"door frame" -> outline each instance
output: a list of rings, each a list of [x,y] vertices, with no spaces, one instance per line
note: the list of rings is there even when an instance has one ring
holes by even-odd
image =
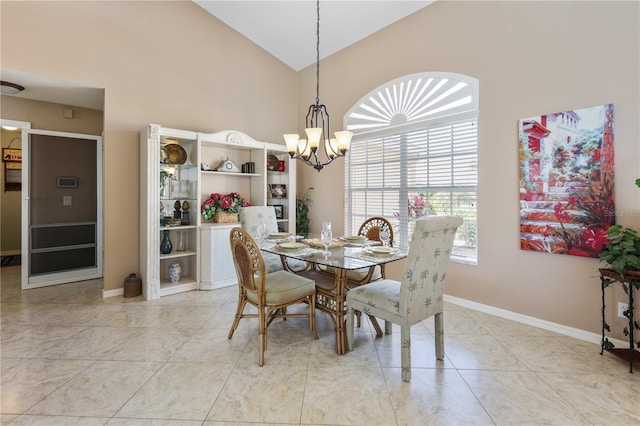
[[[22,176],[22,216],[21,220],[22,290],[79,281],[102,278],[104,257],[103,236],[104,211],[103,206],[103,145],[102,136],[64,132],[40,130],[23,127],[22,157],[23,161]],[[96,267],[37,275],[33,277],[29,275],[30,247],[30,222],[29,218],[30,208],[30,138],[31,134],[94,140],[96,144],[96,255]]]

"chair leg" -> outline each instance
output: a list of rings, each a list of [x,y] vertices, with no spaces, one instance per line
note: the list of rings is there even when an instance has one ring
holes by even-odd
[[[392,334],[392,323],[389,321],[385,321],[385,334]]]
[[[235,330],[237,329],[240,319],[241,319],[244,308],[247,302],[247,299],[243,297],[242,293],[239,297],[235,316],[234,321],[228,334],[228,339],[231,339],[233,335]]]
[[[315,308],[316,294],[309,296],[308,300],[309,308],[309,317],[310,325],[312,332],[313,335],[315,339],[319,339],[319,337],[317,333],[315,317]]]
[[[357,323],[356,323],[358,328],[362,327],[361,326],[361,313],[360,311],[356,311],[355,316],[356,314]]]
[[[381,328],[377,320],[374,316],[370,315],[368,315],[369,318],[376,332],[376,337],[382,337],[383,335]]]
[[[434,318],[435,326],[435,339],[436,357],[439,361],[444,359],[444,326],[443,322],[444,320],[443,316],[443,312],[438,312],[440,313],[435,314]]]
[[[410,326],[404,324],[401,328],[401,360],[402,380],[408,383],[411,379],[411,341]]]
[[[258,329],[259,351],[259,366],[264,366],[264,353],[266,349],[267,331],[267,321],[266,314],[263,307],[258,309],[258,318],[259,322]]]
[[[354,320],[355,312],[353,308],[348,308],[346,314],[346,326],[347,348],[348,351],[353,351],[354,347]]]

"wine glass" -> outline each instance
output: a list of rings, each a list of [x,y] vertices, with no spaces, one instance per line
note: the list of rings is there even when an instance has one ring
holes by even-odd
[[[326,230],[324,229],[331,231],[331,222],[327,221],[324,221],[323,224],[323,230]]]
[[[379,236],[381,241],[383,245],[383,247],[388,247],[389,243],[390,234],[389,230],[385,227],[381,227],[379,232]]]
[[[325,248],[325,254],[328,253],[328,248],[331,243],[332,239],[332,232],[330,226],[326,228],[323,228],[321,235],[321,241]]]

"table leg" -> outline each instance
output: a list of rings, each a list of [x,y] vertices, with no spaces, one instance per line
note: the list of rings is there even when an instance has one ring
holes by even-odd
[[[335,289],[336,293],[335,297],[336,315],[336,350],[339,355],[343,355],[347,352],[346,339],[345,309],[346,289],[346,269],[335,268]]]

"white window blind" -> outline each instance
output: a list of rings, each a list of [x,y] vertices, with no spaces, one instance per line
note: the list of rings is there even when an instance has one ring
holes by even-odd
[[[354,136],[346,163],[346,196],[345,229],[351,233],[356,232],[363,221],[372,216],[382,216],[391,221],[394,229],[394,245],[407,249],[416,219],[429,215],[457,215],[463,217],[463,225],[458,229],[451,260],[477,264],[477,207],[477,120],[454,116],[432,122],[424,121],[407,126],[396,126],[389,128]],[[356,118],[361,122],[363,117],[360,113]],[[359,108],[367,108],[360,103]]]

